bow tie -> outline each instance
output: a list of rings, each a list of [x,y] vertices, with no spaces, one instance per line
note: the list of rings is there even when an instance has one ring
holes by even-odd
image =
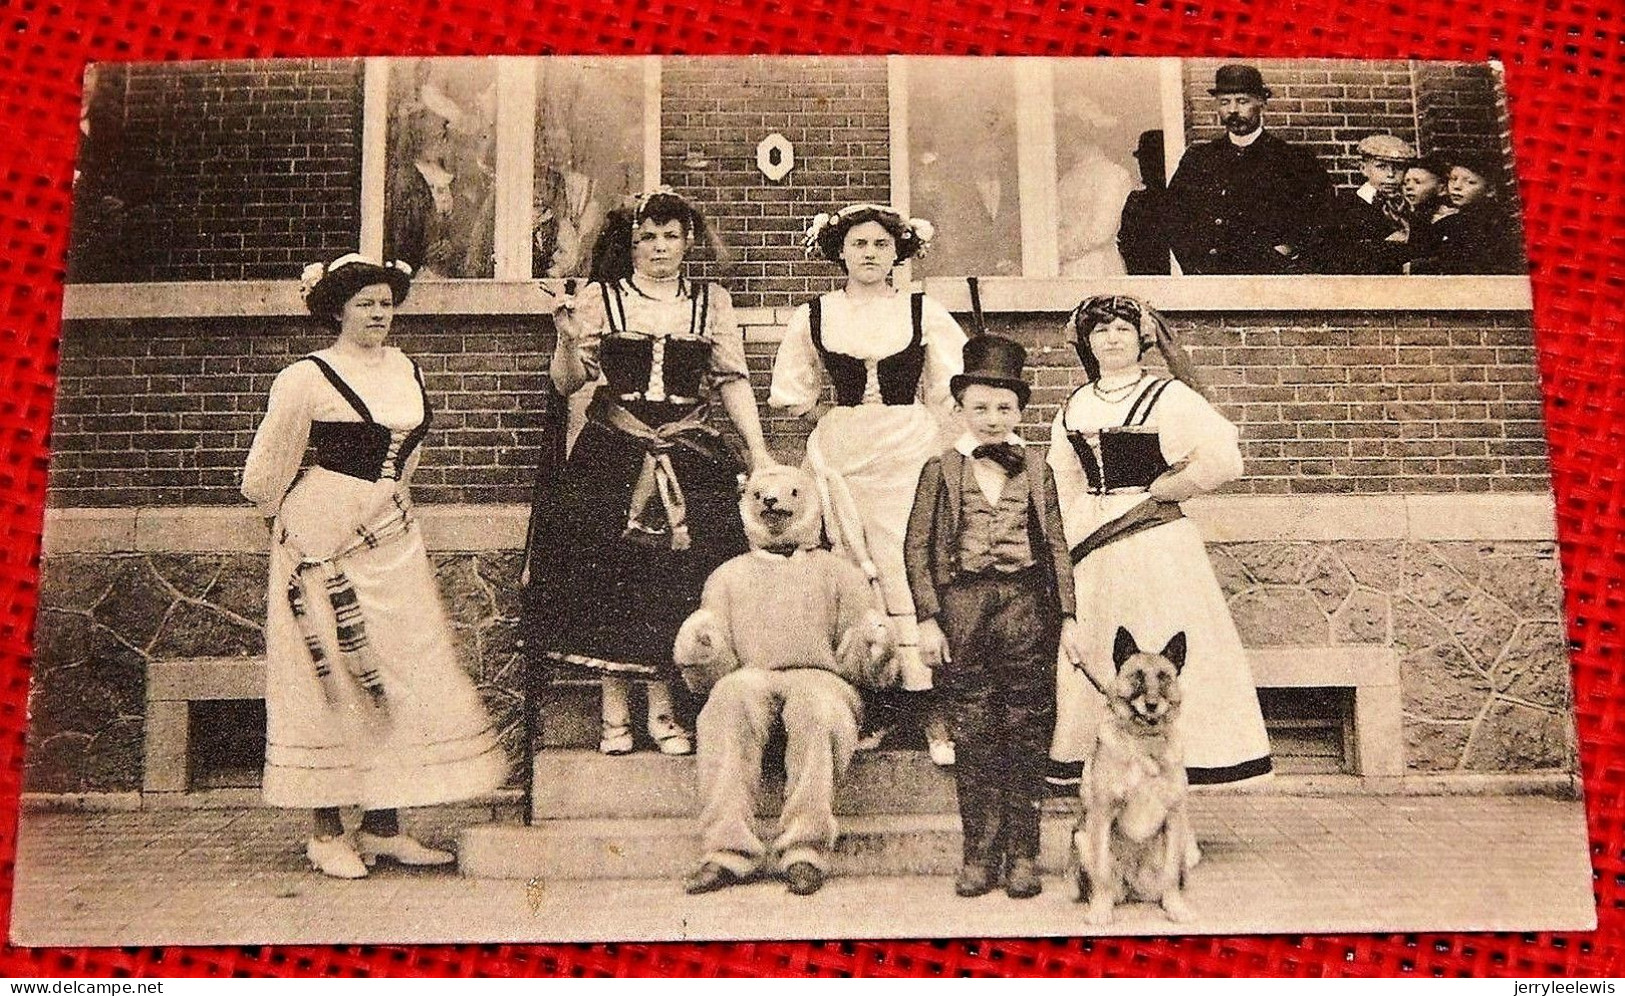
[[[971,455],[977,459],[989,459],[1000,465],[1007,476],[1013,476],[1025,467],[1025,459],[1021,447],[1004,441],[1003,443],[983,444],[976,446]]]

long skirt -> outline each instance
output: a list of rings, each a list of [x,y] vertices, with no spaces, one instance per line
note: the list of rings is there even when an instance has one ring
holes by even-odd
[[[341,559],[339,565],[356,591],[367,636],[380,671],[385,706],[378,710],[341,664],[333,614],[319,575],[307,573],[308,615],[340,680],[327,685],[337,693],[330,703],[287,600],[287,587],[299,557],[289,545],[275,545],[271,552],[267,647],[267,745],[263,792],[268,805],[296,808],[359,806],[369,809],[423,806],[478,797],[501,787],[509,767],[477,690],[458,660],[432,568],[419,529],[415,527]],[[306,483],[316,483],[325,472],[312,472]]]
[[[905,534],[923,464],[943,451],[943,432],[936,418],[922,404],[902,405],[869,404],[837,407],[825,413],[807,441],[808,464],[839,495],[841,488],[849,494],[869,557],[878,573],[879,588],[896,640],[904,690],[917,691],[932,688],[930,670],[920,662],[915,609],[907,580],[903,556]]]
[[[681,444],[668,451],[683,494],[691,540],[687,549],[673,549],[667,534],[629,538],[626,533],[634,489],[642,471],[645,450],[634,438],[591,420],[583,428],[551,488],[538,490],[530,545],[525,627],[527,642],[550,662],[611,674],[676,677],[671,658],[677,630],[688,615],[697,610],[705,581],[717,566],[748,548],[738,510],[740,465],[724,447],[702,445],[703,453]],[[663,519],[657,498],[644,518]]]
[[[1177,724],[1184,741],[1187,768],[1192,784],[1230,783],[1262,776],[1271,772],[1270,749],[1246,655],[1196,525],[1186,518],[1133,534],[1093,552],[1074,568],[1079,620],[1091,649],[1091,664],[1097,675],[1110,674],[1116,629],[1125,626],[1143,651],[1160,651],[1178,631],[1187,634],[1187,659],[1179,678],[1183,699]],[[1055,771],[1070,775],[1093,751],[1097,729],[1107,709],[1103,698],[1085,676],[1064,662],[1058,665],[1056,730],[1052,750]]]

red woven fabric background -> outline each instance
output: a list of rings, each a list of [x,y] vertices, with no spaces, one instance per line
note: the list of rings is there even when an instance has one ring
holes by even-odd
[[[526,13],[495,3],[446,0],[424,7],[388,0],[292,4],[278,0],[210,0],[184,5],[145,0],[0,0],[0,397],[0,808],[0,858],[6,866],[0,901],[9,910],[51,408],[81,72],[86,61],[385,54],[740,53],[1147,55],[1499,59],[1505,62],[1534,278],[1537,336],[1557,497],[1588,815],[1601,929],[1594,935],[1438,935],[1200,939],[664,945],[62,950],[0,949],[0,971],[8,975],[527,975],[1396,975],[1619,975],[1625,965],[1625,722],[1619,703],[1625,680],[1625,198],[1625,7],[1616,0],[1414,0],[1410,3],[1279,0],[1260,9],[1247,0],[978,0],[974,2],[803,0],[778,7],[735,0],[603,0]]]

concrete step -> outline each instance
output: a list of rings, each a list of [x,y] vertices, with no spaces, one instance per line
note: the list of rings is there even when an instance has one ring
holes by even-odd
[[[689,818],[549,820],[530,827],[495,824],[464,829],[459,839],[459,873],[472,878],[551,880],[681,878],[696,868],[702,853],[697,821]],[[961,865],[961,835],[957,814],[913,814],[850,817],[840,821],[841,832],[832,859],[832,873],[854,876],[953,875]],[[1066,842],[1074,821],[1070,813],[1046,812],[1042,822],[1041,864],[1046,872],[1059,873],[1066,864]],[[763,840],[771,840],[773,828],[769,820],[760,830]]]
[[[541,751],[534,762],[534,820],[692,817],[702,808],[697,789],[697,764],[694,757],[673,757],[646,752],[616,757],[602,755],[595,750],[567,749]],[[952,770],[938,769],[922,751],[881,750],[857,753],[838,790],[834,808],[838,815],[950,814],[958,812]],[[764,771],[769,773],[759,797],[758,815],[776,816],[783,794],[782,757],[771,752],[764,762]]]

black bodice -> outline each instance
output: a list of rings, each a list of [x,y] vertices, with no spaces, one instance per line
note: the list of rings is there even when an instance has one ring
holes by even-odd
[[[876,375],[883,403],[889,405],[907,405],[915,402],[925,362],[925,349],[922,330],[923,294],[911,294],[911,340],[903,349],[876,362]],[[868,380],[867,362],[861,358],[827,349],[823,342],[821,322],[821,298],[816,298],[808,305],[812,340],[834,387],[838,405],[855,406],[862,403]]]
[[[362,422],[312,421],[309,437],[317,465],[331,471],[370,482],[382,479],[399,479],[402,470],[427,433],[432,420],[432,410],[420,372],[414,361],[413,370],[422,394],[423,420],[408,433],[392,456],[393,433],[389,428],[376,422],[364,402],[330,365],[317,356],[307,356],[362,418]]]
[[[674,402],[699,400],[710,365],[712,344],[704,339],[685,337],[656,337],[633,333],[611,333],[602,340],[599,360],[611,394],[621,400],[645,400],[654,366],[659,360],[666,399]]]
[[[698,404],[711,364],[713,344],[705,335],[709,310],[709,287],[703,283],[688,293],[691,313],[688,335],[659,336],[627,327],[623,286],[626,281],[600,285],[608,327],[600,346],[599,361],[611,398],[624,402],[652,402],[685,405]],[[662,393],[651,392],[651,387],[659,387]],[[653,377],[658,366],[660,378]]]
[[[1121,426],[1106,426],[1099,431],[1100,454],[1098,458],[1085,433],[1069,429],[1066,436],[1085,473],[1091,492],[1100,494],[1127,489],[1144,489],[1170,468],[1161,451],[1160,433],[1154,428],[1144,425],[1171,381],[1156,378],[1140,393]]]

